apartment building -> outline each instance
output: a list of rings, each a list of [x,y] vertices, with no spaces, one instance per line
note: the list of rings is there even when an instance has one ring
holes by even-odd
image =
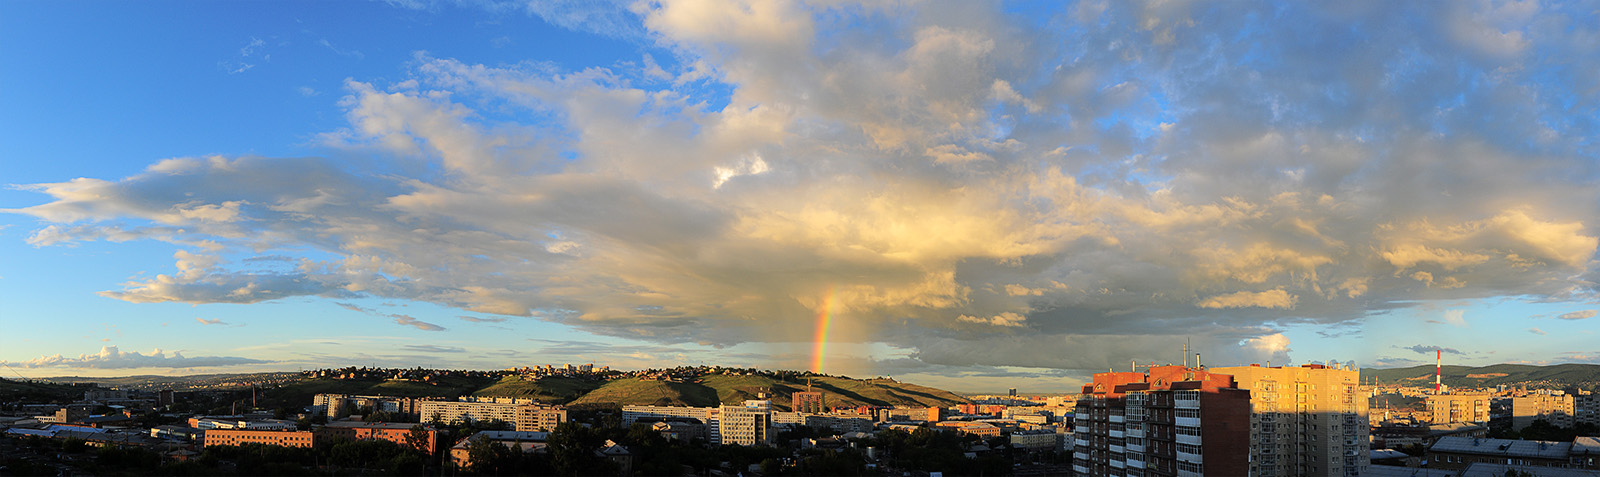
[[[720,421],[718,426],[720,433],[720,443],[749,446],[770,444],[772,423],[771,401],[761,400],[748,400],[737,406],[722,406],[720,410]]]
[[[1247,448],[1250,401],[1249,392],[1237,388],[1231,376],[1188,366],[1157,366],[1145,372],[1097,373],[1091,383],[1085,385],[1076,405],[1073,445],[1075,474],[1137,477],[1161,476],[1244,475],[1249,467]]]
[[[1482,423],[1487,424],[1491,419],[1490,415],[1492,397],[1487,394],[1444,394],[1442,395],[1430,395],[1425,398],[1427,408],[1430,414],[1430,422],[1437,424],[1443,424],[1455,422]]]
[[[1575,396],[1558,391],[1542,390],[1526,396],[1519,396],[1511,398],[1512,422],[1512,429],[1519,431],[1529,426],[1536,420],[1543,419],[1558,427],[1573,427],[1576,414],[1576,401]]]
[[[540,404],[530,399],[496,398],[464,398],[456,401],[433,400],[416,401],[416,408],[423,422],[432,422],[436,416],[442,422],[449,424],[465,422],[492,422],[497,421],[512,424],[517,432],[552,431],[559,423],[567,421],[567,412],[564,407]]]
[[[1365,472],[1370,463],[1369,428],[1366,397],[1360,394],[1358,371],[1353,368],[1310,364],[1297,367],[1262,367],[1258,365],[1212,368],[1211,372],[1231,375],[1239,388],[1250,392],[1249,434],[1249,476],[1353,476]]]
[[[826,412],[824,393],[808,391],[806,392],[796,392],[791,395],[791,399],[793,411],[798,412],[818,414]]]
[[[278,431],[213,429],[205,430],[202,447],[221,445],[230,445],[234,446],[249,443],[291,447],[314,447],[315,435],[309,431]]]

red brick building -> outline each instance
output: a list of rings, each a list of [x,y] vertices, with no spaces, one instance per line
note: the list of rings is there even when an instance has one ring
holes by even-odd
[[[1184,366],[1157,366],[1147,372],[1097,373],[1091,383],[1085,385],[1076,406],[1074,443],[1074,470],[1080,475],[1138,475],[1163,476],[1248,475],[1250,404],[1250,391],[1237,388],[1232,376]]]

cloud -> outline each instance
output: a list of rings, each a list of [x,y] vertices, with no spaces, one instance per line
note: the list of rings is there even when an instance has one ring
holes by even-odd
[[[1025,326],[1026,317],[1016,313],[1010,312],[1007,312],[987,318],[975,317],[967,315],[962,315],[957,317],[957,321],[1007,327],[1020,327]]]
[[[260,364],[273,362],[269,361],[238,357],[205,356],[201,357],[185,357],[180,352],[174,351],[169,353],[158,348],[147,354],[136,352],[122,352],[115,346],[104,346],[98,354],[85,354],[75,358],[68,358],[58,354],[21,362],[5,362],[9,366],[31,368],[78,368],[101,369],[158,368],[185,368],[222,367],[249,364]]]
[[[480,317],[464,316],[457,316],[459,318],[466,321],[478,323],[498,323],[505,322],[508,318],[500,317]]]
[[[40,220],[28,243],[42,247],[96,241],[159,240],[188,254],[103,295],[131,302],[254,303],[304,296],[348,303],[361,297],[424,302],[485,315],[525,316],[597,334],[663,345],[767,343],[808,336],[819,313],[832,312],[842,341],[885,343],[929,364],[1094,369],[1139,360],[1171,361],[1180,336],[1192,336],[1213,363],[1288,361],[1280,321],[1317,327],[1402,317],[1381,312],[1431,302],[1499,297],[1566,301],[1595,295],[1600,200],[1593,166],[1595,121],[1578,113],[1597,107],[1592,26],[1550,27],[1587,14],[1574,5],[1525,9],[1468,3],[1389,3],[1353,9],[1321,4],[1197,4],[1165,9],[1123,2],[1048,12],[1030,23],[985,3],[862,6],[797,2],[701,3],[483,2],[489,11],[531,14],[556,26],[634,40],[644,53],[636,60],[575,70],[544,63],[488,65],[418,53],[399,84],[358,77],[344,84],[345,126],[317,137],[329,157],[210,156],[167,159],[125,178],[83,178],[20,186],[46,199],[37,205],[4,210]],[[439,326],[395,314],[396,323],[436,331]],[[254,254],[293,257],[275,265],[246,261]],[[1466,327],[1463,312],[1454,309],[1436,321]],[[1037,349],[1083,349],[1072,356],[1041,355]]]
[[[464,353],[467,349],[459,347],[431,345],[423,345],[407,344],[400,347],[403,349],[409,351],[433,353]]]
[[[1445,324],[1453,326],[1466,328],[1470,326],[1464,318],[1465,310],[1457,309],[1447,310],[1442,314],[1442,320],[1425,320],[1429,323],[1438,324]]]
[[[1465,353],[1455,349],[1436,346],[1420,345],[1421,344],[1400,348],[1410,350],[1422,354],[1434,354],[1439,351],[1450,354],[1465,355]]]
[[[400,314],[389,314],[388,317],[394,318],[394,322],[401,325],[410,326],[425,331],[442,331],[446,328],[429,323],[421,321],[409,316]]]
[[[1527,331],[1534,334],[1542,336],[1546,335],[1548,334],[1544,331],[1536,327],[1532,328],[1529,328]]]
[[[1242,291],[1224,295],[1214,296],[1201,301],[1196,305],[1202,308],[1210,308],[1217,309],[1254,307],[1278,309],[1293,309],[1298,297],[1281,290],[1270,290],[1263,292],[1254,292]]]
[[[210,319],[196,318],[196,321],[203,325],[220,325],[229,326],[229,323],[224,322],[220,319]]]
[[[1557,316],[1557,318],[1565,320],[1577,320],[1591,318],[1597,315],[1597,310],[1583,310],[1581,311],[1569,312]]]

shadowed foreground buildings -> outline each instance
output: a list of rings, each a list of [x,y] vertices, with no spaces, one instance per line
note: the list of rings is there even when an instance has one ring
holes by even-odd
[[[1227,368],[1153,367],[1147,372],[1097,373],[1077,403],[1073,469],[1081,475],[1156,476],[1245,475],[1276,476],[1301,475],[1330,476],[1357,475],[1368,466],[1368,433],[1365,398],[1358,395],[1356,370],[1314,365],[1298,367],[1264,367],[1255,366]]]

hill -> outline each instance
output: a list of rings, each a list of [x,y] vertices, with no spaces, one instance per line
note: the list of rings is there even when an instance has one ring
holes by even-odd
[[[768,392],[774,408],[781,410],[792,410],[792,394],[806,390],[806,383],[780,380],[770,376],[750,375],[708,374],[690,382],[665,382],[632,378],[616,379],[569,404],[578,407],[616,407],[624,405],[669,405],[707,407],[739,403],[745,400],[756,399],[761,392]],[[819,376],[812,378],[812,389],[824,392],[828,407],[885,406],[943,407],[971,401],[947,391],[888,380],[859,380],[838,377]]]
[[[115,378],[46,378],[57,383],[93,383],[116,388],[239,389],[240,383],[260,383],[262,406],[271,408],[309,405],[314,395],[323,393],[451,398],[460,396],[532,398],[542,402],[567,405],[576,408],[612,408],[628,405],[660,405],[710,407],[756,399],[759,393],[768,392],[776,410],[792,410],[791,394],[807,390],[806,376],[795,372],[745,372],[710,371],[692,378],[662,381],[623,376],[612,379],[551,376],[525,382],[517,376],[493,377],[448,376],[426,382],[375,377],[345,379],[304,377],[294,373],[268,373],[244,375],[162,376],[135,376]],[[948,391],[885,379],[859,380],[844,377],[810,376],[812,389],[824,392],[827,407],[884,406],[944,407],[971,401]],[[71,386],[35,384],[63,390]],[[14,388],[22,393],[23,387],[0,387],[0,393]]]
[[[82,398],[85,390],[90,389],[86,386],[77,386],[38,381],[23,381],[0,378],[0,402],[6,403],[15,402],[67,402]]]
[[[1545,366],[1510,364],[1498,364],[1480,367],[1445,365],[1442,369],[1442,382],[1448,386],[1462,388],[1490,387],[1501,385],[1523,385],[1534,387],[1558,388],[1569,386],[1588,388],[1600,385],[1600,365],[1586,364],[1565,364]],[[1380,384],[1397,384],[1425,386],[1434,381],[1435,366],[1422,366],[1386,369],[1365,368],[1360,370],[1361,378],[1364,382],[1376,382]]]
[[[604,386],[607,382],[600,379],[587,379],[553,376],[544,377],[533,381],[525,381],[516,376],[508,376],[491,385],[477,390],[471,395],[482,397],[499,397],[532,398],[544,403],[566,404],[578,399]]]

